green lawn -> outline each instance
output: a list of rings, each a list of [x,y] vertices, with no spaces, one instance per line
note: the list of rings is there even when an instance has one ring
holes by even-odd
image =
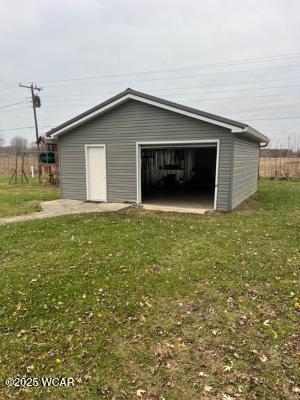
[[[299,399],[299,304],[299,270],[300,182],[271,182],[263,181],[259,191],[241,209],[229,214],[201,215],[183,215],[129,210],[116,213],[79,215],[0,226],[1,306],[1,381],[0,398],[15,399],[68,399],[72,400],[125,399],[179,400],[192,399]],[[76,378],[75,388],[4,388],[3,378],[16,375],[32,377],[62,376]]]
[[[18,215],[31,213],[40,210],[39,202],[58,198],[58,189],[50,186],[38,185],[38,178],[33,179],[29,178],[29,183],[20,183],[8,185],[11,176],[0,174],[0,218],[2,217]]]

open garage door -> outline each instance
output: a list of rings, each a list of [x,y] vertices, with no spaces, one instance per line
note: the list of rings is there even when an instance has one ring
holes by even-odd
[[[192,144],[162,144],[157,145],[145,144],[140,145],[139,152],[139,192],[140,203],[147,205],[172,207],[192,209],[200,209],[211,210],[216,209],[217,189],[218,143]]]

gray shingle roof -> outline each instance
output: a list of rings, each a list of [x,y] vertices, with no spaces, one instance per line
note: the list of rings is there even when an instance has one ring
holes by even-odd
[[[190,107],[186,106],[167,100],[128,88],[122,92],[95,106],[80,114],[65,122],[46,132],[46,136],[50,136],[60,130],[91,114],[100,109],[121,98],[129,94],[133,95],[168,106],[191,113],[223,123],[227,124],[243,129],[247,130],[247,133],[254,136],[258,139],[264,142],[268,142],[269,140],[266,136],[262,134],[243,122],[237,121],[231,119],[225,118],[221,116],[206,112]]]

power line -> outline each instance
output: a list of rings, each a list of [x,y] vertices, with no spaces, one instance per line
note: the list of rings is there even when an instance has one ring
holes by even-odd
[[[260,121],[279,120],[283,120],[300,119],[300,116],[282,116],[284,117],[265,118],[248,119],[246,118],[237,118],[237,120],[248,121]],[[36,127],[34,126],[24,126],[24,127],[4,128],[0,128],[0,132],[10,131],[28,129],[33,129]],[[52,125],[44,125],[40,127],[43,128],[49,128],[54,126]]]
[[[137,75],[151,74],[156,73],[166,73],[176,71],[182,71],[194,69],[200,69],[204,68],[221,66],[246,64],[250,63],[254,63],[275,61],[279,61],[283,59],[298,57],[300,56],[300,52],[281,55],[275,55],[267,57],[262,57],[221,62],[206,64],[191,66],[167,68],[163,69],[150,70],[140,71],[129,73],[115,74],[90,76],[69,78],[53,80],[37,81],[40,83],[47,83],[62,82],[83,80],[104,79],[113,77],[117,77]]]
[[[24,98],[23,100],[13,103],[1,106],[0,105],[0,110],[5,108],[20,104],[25,102]]]
[[[222,90],[213,91],[199,92],[194,92],[184,93],[184,95],[206,94],[224,93],[228,93],[246,91],[260,90],[269,89],[293,88],[300,86],[300,84],[292,85],[269,86],[252,88],[242,88],[238,89]],[[55,101],[77,101],[77,99],[62,98],[61,96],[59,98],[55,97],[52,97],[56,99]],[[79,100],[79,98],[87,101],[91,100],[92,101],[96,99],[91,97],[77,96]],[[182,95],[182,93],[168,93],[168,95]],[[105,95],[112,95],[113,93],[111,92],[109,93],[105,93]],[[51,99],[52,96],[48,97],[50,96],[46,97]],[[169,90],[171,90],[170,87]],[[99,96],[96,97],[99,98]]]
[[[300,64],[289,66],[284,66],[270,67],[250,69],[244,70],[226,71],[212,72],[203,74],[191,75],[180,76],[164,77],[159,77],[147,79],[143,79],[133,80],[129,81],[131,83],[140,82],[161,81],[176,79],[183,79],[196,78],[202,76],[210,76],[227,74],[231,74],[248,72],[252,72],[270,70],[278,69],[295,68],[299,68]],[[110,81],[98,83],[87,83],[73,84],[73,86],[93,86],[98,85],[121,84],[127,84],[128,86],[128,81],[122,81]],[[62,84],[58,85],[46,85],[43,87],[51,88],[66,87],[66,84]]]
[[[197,102],[201,101],[202,102],[220,100],[224,100],[228,101],[244,99],[261,98],[285,97],[292,96],[300,96],[300,93],[281,93],[283,94],[278,94],[247,96],[243,96],[219,97],[205,98],[191,99],[185,100],[181,97],[180,97],[180,101],[181,103],[186,102]],[[54,101],[55,105],[51,104],[51,102],[47,104],[47,108],[53,108],[68,107],[66,106],[73,107],[91,107],[91,102],[92,104],[93,100],[83,99],[87,103],[83,104],[70,103],[71,100],[63,100],[67,102],[65,103],[59,103],[58,105],[58,101]],[[176,97],[181,96],[183,95],[181,94],[172,94],[174,95],[169,95],[170,97],[174,96]],[[100,102],[98,104],[102,102],[100,100]]]
[[[249,121],[260,121],[279,120],[285,120],[296,119],[300,119],[300,116],[282,116],[284,117],[265,118],[250,119],[244,118],[239,118],[236,120]],[[36,127],[34,126],[24,126],[24,127],[4,128],[0,128],[0,132],[10,131],[28,129],[33,129]],[[40,127],[43,128],[49,128],[54,126],[52,125],[44,125]]]
[[[23,106],[21,107],[12,108],[1,110],[0,109],[0,113],[6,112],[4,113],[6,113],[14,111],[23,110],[27,109],[25,110],[27,110],[31,107],[29,106],[25,107]]]
[[[9,131],[19,130],[28,129],[33,129],[36,127],[34,126],[24,126],[26,127],[22,127],[8,128],[0,128],[0,132]],[[43,125],[45,126],[41,126],[41,128],[48,128],[54,126],[52,125]]]
[[[189,66],[175,67],[169,68],[148,70],[117,74],[103,75],[90,76],[69,78],[52,80],[37,81],[40,83],[46,83],[63,82],[94,79],[104,79],[114,77],[144,75],[156,73],[180,72],[183,71],[197,69],[202,69],[214,67],[227,66],[256,63],[267,62],[281,61],[300,56],[300,52],[295,52],[293,53],[289,53],[260,57],[239,59],[228,61],[216,62],[212,63]],[[7,83],[0,86],[0,89],[5,89],[17,84],[15,83],[7,84]]]
[[[240,96],[222,97],[216,97],[210,98],[200,99],[201,101],[206,100],[227,100],[244,99],[259,98],[270,97],[268,98],[277,97],[281,97],[296,96],[300,96],[300,93],[282,93],[280,94],[269,94],[263,95],[245,96]],[[192,99],[192,101],[195,101],[197,99]],[[191,101],[191,99],[188,100]]]
[[[276,82],[280,81],[284,81],[292,79],[298,79],[298,77],[291,77],[287,78],[283,78],[264,80],[251,81],[243,82],[232,83],[222,84],[213,84],[197,86],[187,86],[172,88],[167,88],[151,89],[151,91],[156,91],[175,90],[197,89],[199,89],[197,88],[208,87],[212,87],[210,86],[217,87],[235,86],[240,85],[246,85],[256,83]]]
[[[212,84],[197,86],[185,86],[177,87],[155,88],[151,88],[151,92],[157,92],[173,90],[199,89],[207,87],[211,87],[216,88],[221,87],[245,85],[260,83],[275,82],[284,81],[288,81],[292,79],[298,79],[298,77],[290,77],[288,78],[282,78],[263,80],[259,80],[243,82],[232,83],[222,84]],[[94,92],[92,93],[87,93],[83,96],[81,93],[80,95],[73,93],[67,93],[65,98],[74,97],[79,97],[82,99],[87,96],[94,96],[99,99],[99,94]],[[109,96],[115,94],[115,92],[102,92],[101,95]],[[57,99],[57,96],[50,95],[46,95],[46,99],[53,98]],[[251,89],[245,88],[246,91]],[[263,89],[268,87],[260,87]],[[60,100],[63,97],[59,96]],[[291,85],[292,87],[296,85]],[[256,88],[259,89],[261,88]],[[231,89],[234,90],[236,89]],[[1,97],[1,92],[0,95]]]
[[[282,117],[266,118],[253,119],[247,120],[249,119],[242,119],[245,121],[260,121],[277,120],[282,120],[299,119],[300,117],[300,116],[293,116],[295,117],[291,116],[293,117]]]
[[[203,94],[220,93],[224,93],[246,91],[258,90],[269,89],[274,89],[295,87],[299,87],[300,85],[300,84],[295,84],[297,85],[287,85],[275,86],[271,86],[252,88],[243,88],[237,89],[223,90],[213,91],[199,92],[195,92],[185,93],[185,95],[188,94],[188,95],[195,94]],[[172,93],[172,95],[177,95],[176,93]]]

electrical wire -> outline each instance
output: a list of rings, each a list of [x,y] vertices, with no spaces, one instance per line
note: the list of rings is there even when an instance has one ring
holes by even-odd
[[[13,103],[5,105],[0,106],[0,110],[6,108],[16,105],[23,103],[27,100],[25,99],[22,100],[14,103]]]
[[[251,121],[260,121],[279,120],[283,120],[300,119],[300,116],[282,116],[284,117],[265,118],[250,119],[244,118],[239,118],[236,120]],[[28,129],[33,129],[36,127],[32,126],[26,126],[24,127],[6,128],[0,128],[0,132],[17,130]],[[40,126],[40,128],[48,128],[54,126],[52,125],[42,125],[44,126]]]
[[[262,71],[278,69],[299,68],[300,64],[289,66],[284,66],[270,67],[251,69],[244,70],[228,71],[211,72],[209,73],[193,75],[178,76],[166,77],[159,77],[147,79],[142,79],[134,80],[130,81],[130,83],[143,82],[162,81],[178,79],[184,79],[197,78],[203,76],[212,76],[217,75],[230,74],[250,72]],[[123,84],[128,85],[129,83],[128,81],[106,81],[108,82],[94,83],[86,83],[74,84],[73,82],[73,87],[86,86],[104,85],[117,84]],[[68,84],[61,84],[57,85],[45,85],[42,87],[47,88],[68,87]]]
[[[222,90],[213,91],[199,92],[194,92],[184,93],[184,95],[212,94],[219,93],[232,93],[244,91],[262,90],[267,89],[271,89],[292,88],[299,87],[300,85],[300,84],[292,85],[269,86],[252,88],[242,88],[238,89]],[[56,102],[73,101],[77,101],[76,97],[75,99],[64,98],[60,96],[59,98],[52,96],[47,96],[46,95],[45,100],[46,101],[50,98],[55,99]],[[92,101],[96,99],[93,97],[86,97],[77,95],[78,99],[86,100],[87,101],[91,100]],[[169,93],[166,95],[174,96],[172,95],[176,96],[183,95],[183,93]],[[109,93],[101,94],[103,95],[112,95],[113,93],[111,92]],[[100,97],[95,95],[95,97],[99,98]]]
[[[244,99],[261,98],[285,97],[290,96],[300,96],[300,93],[283,93],[281,94],[261,95],[247,96],[215,97],[209,98],[205,98],[191,99],[185,100],[181,96],[179,102],[181,103],[194,102],[216,101],[223,100],[228,101]],[[94,100],[82,99],[87,102],[85,104],[81,103],[74,103],[69,100],[65,100],[61,103],[57,101],[47,102],[47,108],[53,108],[76,107],[91,107],[91,104],[95,104]],[[182,94],[172,95],[178,97],[183,95]],[[74,98],[73,101],[77,101]],[[102,100],[97,104],[100,104]],[[173,101],[170,99],[169,97],[170,101]]]
[[[8,113],[13,111],[24,110],[26,109],[27,110],[32,107],[28,106],[26,107],[19,107],[2,110],[0,110],[0,113],[4,113],[2,112]]]
[[[293,116],[289,117],[282,117],[266,118],[253,119],[247,120],[249,119],[243,119],[243,121],[261,121],[278,120],[282,120],[299,119],[300,117],[300,116]]]
[[[112,77],[116,77],[144,75],[160,73],[178,72],[196,69],[215,68],[231,66],[244,64],[248,64],[266,62],[271,62],[287,60],[292,58],[296,58],[300,56],[300,52],[296,52],[292,53],[288,53],[268,56],[260,57],[239,59],[227,61],[217,62],[212,63],[189,66],[174,67],[170,68],[148,70],[117,74],[91,76],[68,78],[52,80],[41,80],[37,83],[49,83],[75,81],[81,80],[100,79],[106,79]],[[6,83],[2,85],[1,84],[0,89],[5,89],[18,84],[16,83]]]
[[[21,127],[9,128],[5,128],[1,129],[0,127],[0,132],[9,131],[19,130],[26,129],[33,129],[36,127],[34,126],[24,126],[26,127]],[[43,125],[45,126],[40,126],[40,128],[48,128],[54,126],[52,125]]]
[[[175,71],[182,71],[212,67],[224,66],[239,65],[244,64],[266,62],[275,61],[279,61],[300,56],[300,52],[296,52],[298,53],[294,53],[283,55],[275,55],[267,57],[262,57],[236,60],[232,61],[221,62],[206,64],[191,66],[167,68],[163,69],[149,70],[140,71],[129,73],[102,75],[90,76],[69,78],[53,80],[38,81],[38,83],[49,83],[62,82],[83,80],[104,79],[114,77],[132,76],[139,75],[158,73],[167,73]]]

